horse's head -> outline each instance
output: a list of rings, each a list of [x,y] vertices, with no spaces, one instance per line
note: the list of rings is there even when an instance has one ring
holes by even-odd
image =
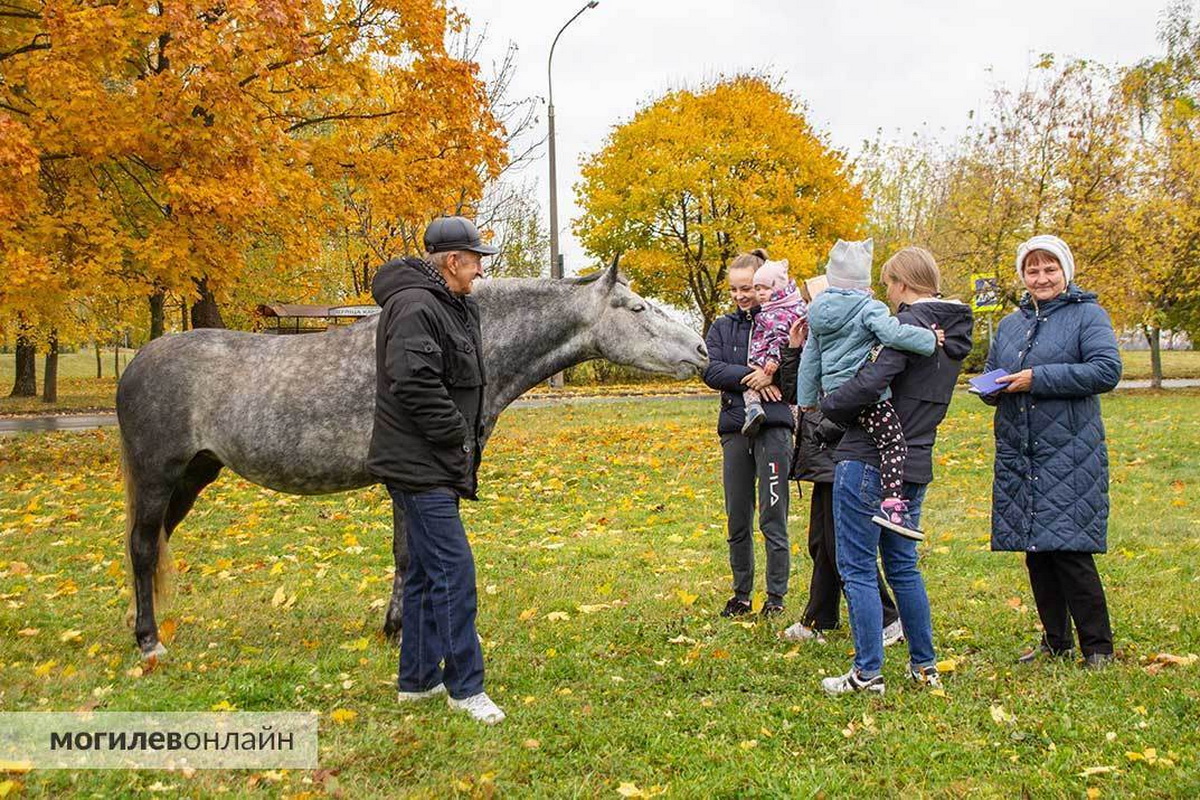
[[[702,338],[692,329],[672,319],[663,311],[631,290],[626,279],[619,274],[615,258],[612,265],[589,282],[588,290],[596,294],[597,315],[590,329],[594,347],[601,357],[616,363],[658,373],[670,374],[682,380],[703,369],[708,363],[707,351]]]

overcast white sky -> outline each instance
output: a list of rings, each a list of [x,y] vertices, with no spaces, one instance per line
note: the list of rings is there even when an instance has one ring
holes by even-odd
[[[774,0],[602,0],[568,27],[555,50],[553,70],[555,95],[560,231],[567,275],[587,266],[586,256],[570,234],[570,222],[577,213],[573,189],[580,159],[598,151],[611,127],[629,119],[638,108],[670,88],[695,85],[717,75],[764,69],[783,79],[783,87],[808,105],[808,118],[835,146],[852,154],[879,129],[893,139],[922,130],[948,139],[964,130],[970,110],[984,108],[995,85],[1020,86],[1038,55],[1047,52],[1123,65],[1157,53],[1156,27],[1165,0],[930,0],[915,2],[875,0],[809,2]],[[486,76],[511,40],[520,48],[512,97],[546,96],[546,61],[555,32],[584,4],[584,0],[451,0],[488,34],[480,59]],[[544,216],[548,221],[548,163],[545,154],[525,175],[537,180]],[[544,102],[538,124],[546,125]]]

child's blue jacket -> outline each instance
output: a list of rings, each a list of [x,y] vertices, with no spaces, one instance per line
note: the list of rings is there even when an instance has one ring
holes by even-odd
[[[854,376],[865,361],[872,348],[877,344],[926,356],[932,355],[936,348],[936,337],[931,329],[900,323],[884,303],[861,291],[831,287],[817,296],[809,308],[809,336],[803,351],[798,375],[797,404],[803,407],[816,407],[819,392],[830,393]],[[881,394],[880,400],[890,398],[890,389]]]

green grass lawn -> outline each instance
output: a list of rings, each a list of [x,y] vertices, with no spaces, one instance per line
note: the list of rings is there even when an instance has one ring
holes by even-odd
[[[1200,378],[1200,350],[1188,351],[1162,351],[1163,378]],[[1122,351],[1121,355],[1124,363],[1123,379],[1149,379],[1151,375],[1149,351]]]
[[[1036,615],[1020,557],[989,552],[990,414],[969,396],[956,398],[937,452],[939,478],[927,496],[922,564],[931,596],[939,657],[956,666],[942,694],[905,684],[903,648],[888,650],[885,698],[825,698],[817,680],[847,668],[852,641],[843,629],[822,645],[794,645],[776,637],[803,607],[810,565],[804,547],[808,498],[792,502],[793,580],[787,614],[777,623],[734,623],[716,616],[729,594],[714,399],[514,409],[504,415],[481,470],[483,502],[463,505],[476,554],[489,690],[510,716],[502,726],[487,729],[448,712],[442,702],[399,708],[393,699],[397,653],[378,633],[390,583],[390,510],[381,489],[315,498],[276,495],[227,474],[204,494],[173,540],[180,588],[170,611],[171,652],[155,670],[141,676],[131,632],[122,624],[128,597],[122,565],[123,507],[114,430],[0,439],[0,707],[4,710],[319,710],[322,772],[38,772],[6,776],[25,795],[115,797],[161,789],[180,794],[396,796],[513,795],[619,797],[618,791],[686,797],[847,796],[1196,796],[1200,791],[1200,664],[1147,669],[1153,655],[1200,653],[1199,391],[1119,393],[1104,400],[1111,446],[1113,512],[1109,554],[1098,559],[1110,599],[1120,661],[1110,670],[1092,674],[1072,665],[1014,666],[1012,658],[1037,636]]]
[[[94,351],[60,354],[58,366],[58,398],[56,403],[48,404],[43,402],[40,395],[43,390],[44,356],[39,354],[37,361],[37,385],[39,396],[30,398],[10,398],[15,370],[13,353],[0,354],[0,416],[9,415],[71,413],[99,410],[112,410],[115,405],[116,380],[113,370],[113,353],[111,348],[102,352],[102,368],[104,377],[97,379]],[[120,360],[122,371],[135,354],[135,350],[121,349]]]

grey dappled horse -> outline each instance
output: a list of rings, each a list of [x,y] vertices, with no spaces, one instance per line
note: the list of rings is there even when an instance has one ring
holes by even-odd
[[[253,483],[289,494],[314,495],[344,491],[377,483],[365,467],[374,414],[376,320],[374,316],[346,328],[305,336],[276,336],[206,328],[163,337],[143,347],[120,378],[117,397],[127,509],[126,548],[132,572],[135,640],[145,658],[166,653],[158,638],[154,608],[165,595],[171,562],[166,543],[204,488],[226,467]],[[704,343],[698,335],[631,291],[614,263],[608,270],[583,278],[482,280],[472,295],[480,304],[487,383],[484,404],[484,443],[502,410],[527,390],[572,365],[598,358],[684,379],[708,363]],[[408,558],[404,535],[394,537],[396,572],[385,628],[390,637],[399,633],[403,577]]]

